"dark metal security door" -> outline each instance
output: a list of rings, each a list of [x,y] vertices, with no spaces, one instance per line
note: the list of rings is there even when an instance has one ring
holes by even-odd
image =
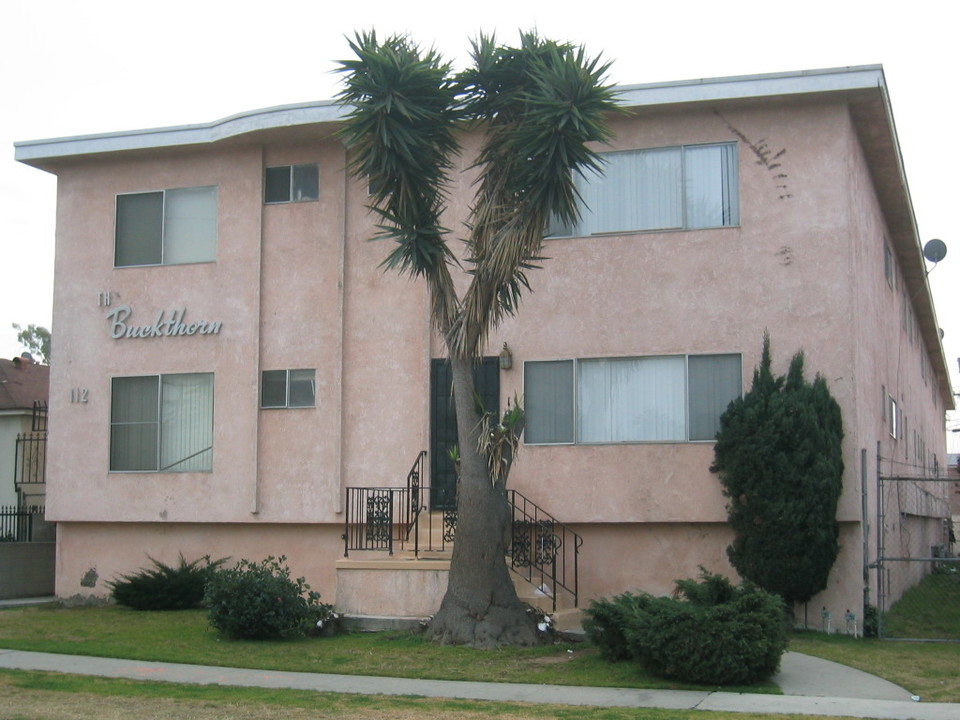
[[[433,509],[456,508],[456,474],[454,464],[449,455],[450,448],[457,444],[457,425],[451,389],[452,380],[449,363],[445,360],[434,359],[431,363],[431,443],[430,451],[432,496],[431,501]],[[499,415],[499,357],[486,357],[474,370],[475,387],[486,409]]]

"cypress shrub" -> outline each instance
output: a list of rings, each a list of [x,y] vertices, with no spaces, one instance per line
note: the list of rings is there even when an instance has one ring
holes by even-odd
[[[609,600],[592,601],[589,607],[584,611],[583,628],[594,644],[598,646],[603,657],[614,662],[631,658],[631,652],[625,633],[629,618],[638,614],[651,600],[652,596],[624,593]]]
[[[206,582],[225,560],[211,561],[208,555],[188,563],[180,553],[178,566],[170,566],[150,557],[153,568],[144,568],[133,574],[121,575],[107,584],[116,603],[138,610],[176,610],[196,607],[202,604]]]
[[[784,605],[782,599],[750,583],[735,587],[726,578],[703,571],[700,580],[677,580],[677,594],[673,598],[626,594],[590,604],[584,625],[589,637],[608,659],[634,659],[650,673],[691,683],[724,685],[753,683],[776,673],[787,642],[783,621]]]
[[[733,401],[721,417],[711,472],[717,473],[728,501],[728,518],[736,537],[726,552],[740,576],[783,598],[788,604],[805,602],[827,587],[828,577],[839,551],[839,526],[836,515],[843,475],[841,411],[820,374],[810,383],[804,379],[804,356],[802,351],[794,355],[786,376],[775,377],[772,372],[769,335],[765,334],[761,364],[754,372],[752,388],[744,397]]]

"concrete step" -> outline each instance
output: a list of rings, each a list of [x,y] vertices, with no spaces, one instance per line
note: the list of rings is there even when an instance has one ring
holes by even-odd
[[[511,577],[519,599],[539,609],[546,614],[551,614],[555,613],[552,593],[552,589],[546,580],[541,586],[535,583],[540,579],[539,575],[535,576],[534,582],[530,582],[524,577],[515,572],[511,572]],[[556,611],[573,609],[573,599],[571,595],[559,587],[557,591]]]
[[[448,551],[452,550],[452,541],[444,541],[443,511],[434,511],[432,512],[425,512],[420,515],[417,527],[417,536],[416,540],[420,548],[432,552],[436,550]],[[407,547],[413,547],[414,539],[411,534],[410,539],[405,543]]]

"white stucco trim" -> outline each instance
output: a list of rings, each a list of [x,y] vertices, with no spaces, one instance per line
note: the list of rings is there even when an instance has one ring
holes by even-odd
[[[334,99],[247,111],[208,123],[15,142],[15,160],[43,169],[53,161],[94,154],[211,144],[255,132],[274,129],[336,122],[344,117],[344,109]],[[636,107],[861,90],[886,87],[881,65],[868,65],[840,68],[689,80],[620,87],[620,103],[626,107]]]

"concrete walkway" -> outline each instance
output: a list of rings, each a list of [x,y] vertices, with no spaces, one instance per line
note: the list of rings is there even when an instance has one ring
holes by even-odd
[[[513,702],[544,703],[582,706],[687,709],[753,713],[811,714],[899,720],[957,720],[960,716],[960,704],[912,702],[904,689],[850,668],[790,652],[784,656],[783,672],[775,678],[786,694],[781,696],[701,691],[679,691],[428,680],[272,671],[76,656],[0,649],[0,668],[47,671],[151,681],[294,689],[372,695],[406,695]]]

